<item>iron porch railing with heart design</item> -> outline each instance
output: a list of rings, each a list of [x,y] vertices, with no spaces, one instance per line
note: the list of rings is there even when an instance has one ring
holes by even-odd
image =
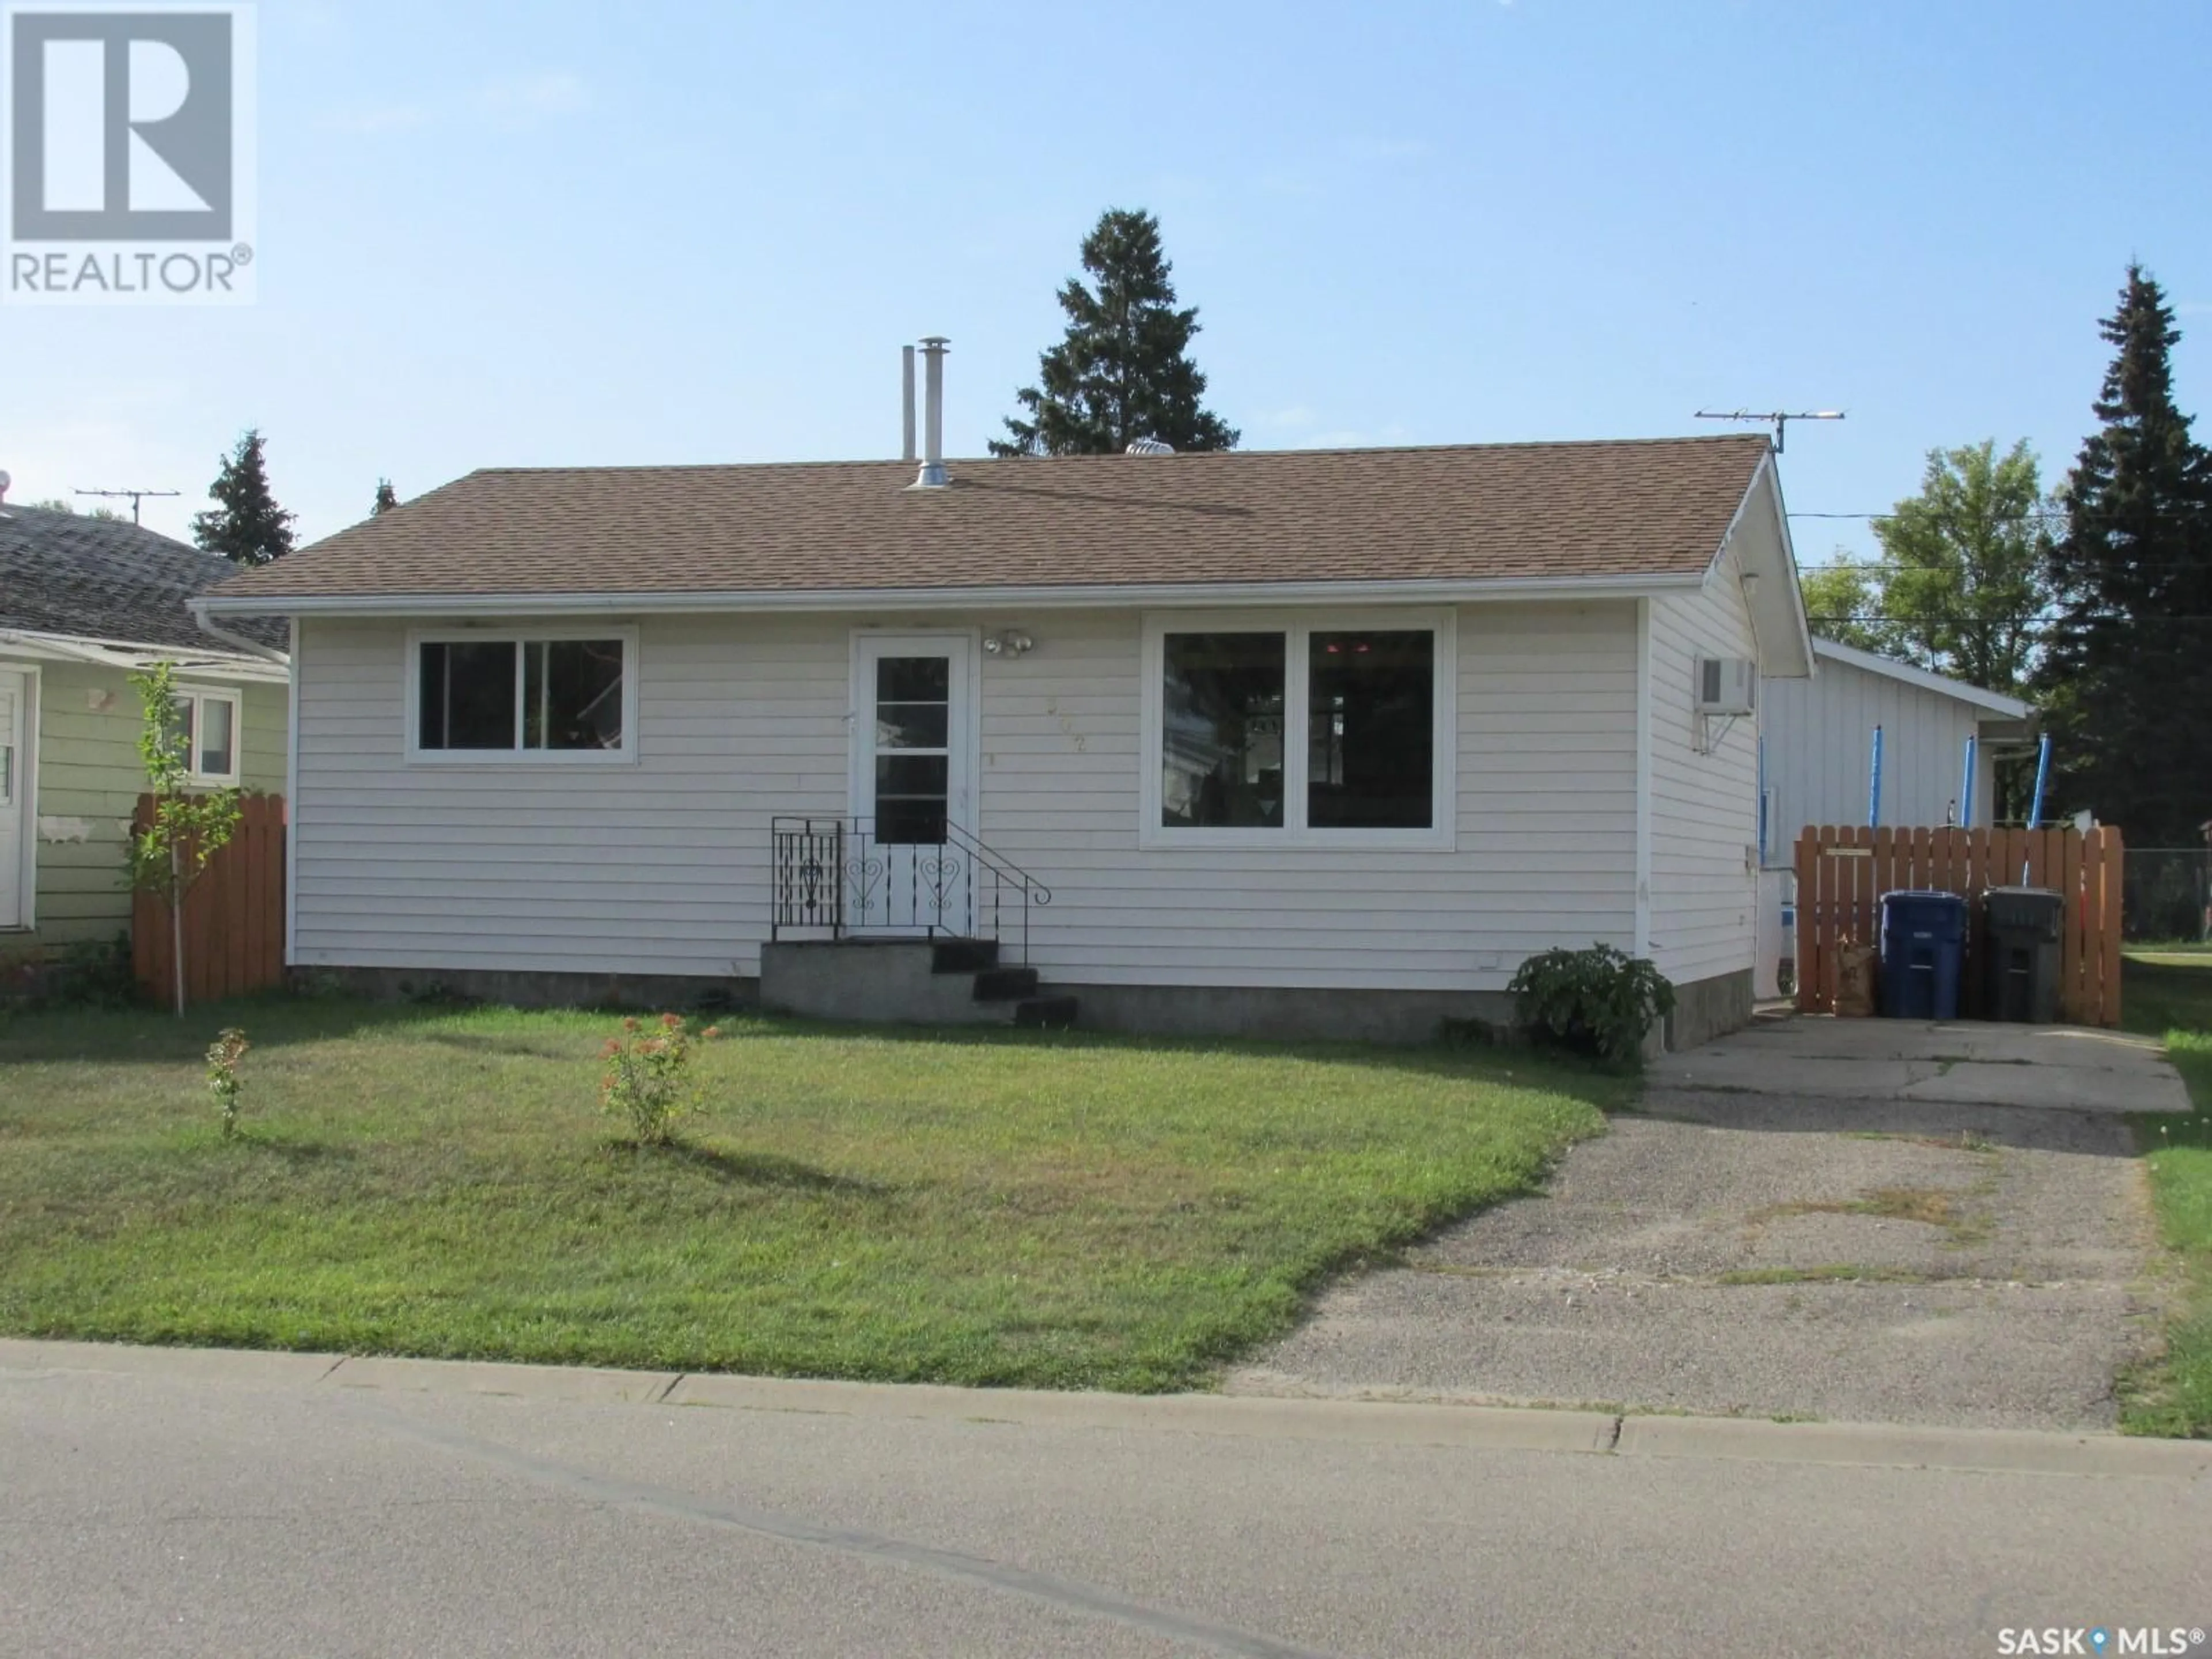
[[[1051,903],[1051,890],[955,823],[942,823],[942,842],[884,842],[872,817],[778,816],[773,819],[771,939],[780,941],[786,932],[823,933],[830,938],[920,936],[994,939],[1027,963],[1030,911]]]

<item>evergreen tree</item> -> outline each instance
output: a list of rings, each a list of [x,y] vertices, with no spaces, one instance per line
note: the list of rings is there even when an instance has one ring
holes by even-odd
[[[389,478],[380,478],[372,507],[371,517],[379,516],[397,507],[400,502]]]
[[[1041,355],[1039,385],[1017,392],[1026,416],[1006,420],[1010,439],[990,443],[995,456],[1118,453],[1137,438],[1158,439],[1182,452],[1232,449],[1240,435],[1200,404],[1207,381],[1186,354],[1199,327],[1196,307],[1178,309],[1156,217],[1142,211],[1109,210],[1081,246],[1081,263],[1094,283],[1071,277],[1057,297],[1069,320],[1064,341]]]
[[[204,550],[219,553],[244,567],[264,565],[293,550],[292,514],[278,507],[271,493],[265,467],[264,436],[256,428],[243,434],[233,453],[223,459],[210,494],[217,507],[195,515],[192,525],[195,543]]]
[[[2086,441],[2066,489],[2069,525],[2050,554],[2057,613],[2038,680],[2058,781],[2052,805],[2063,812],[2087,807],[2122,829],[2135,846],[2191,846],[2212,809],[2212,465],[2173,401],[2170,354],[2180,334],[2160,285],[2138,264],[2130,264],[2117,311],[2101,327],[2116,353],[2094,409],[2103,427]]]

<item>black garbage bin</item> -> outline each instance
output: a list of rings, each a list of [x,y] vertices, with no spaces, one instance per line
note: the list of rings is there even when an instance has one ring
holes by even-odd
[[[2056,1024],[2059,1017],[2064,896],[2057,890],[2022,887],[2002,887],[1990,890],[1985,896],[1983,935],[1987,1013],[1990,1019],[2019,1023]]]
[[[1966,927],[1966,901],[1948,892],[1894,890],[1881,896],[1881,1011],[1885,1017],[1946,1020],[1957,1018]]]

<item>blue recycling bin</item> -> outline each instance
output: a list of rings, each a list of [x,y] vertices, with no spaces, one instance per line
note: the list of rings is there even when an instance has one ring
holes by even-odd
[[[1966,902],[1960,896],[1942,892],[1899,890],[1881,896],[1881,1007],[1885,1017],[1947,1020],[1957,1018],[1966,921]]]

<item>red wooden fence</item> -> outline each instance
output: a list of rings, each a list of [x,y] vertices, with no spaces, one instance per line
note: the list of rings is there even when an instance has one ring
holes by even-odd
[[[1955,893],[1968,899],[1969,915],[1960,1012],[1968,1018],[1984,1013],[1979,932],[1982,895],[1991,887],[2024,885],[2054,889],[2066,896],[2062,949],[2061,1018],[2069,1023],[2112,1027],[2119,1024],[2124,849],[2120,830],[1909,829],[1860,827],[1807,828],[1796,847],[1796,985],[1801,1012],[1833,1012],[1838,988],[1838,947],[1844,940],[1879,949],[1878,897],[1885,892],[1906,889]]]
[[[189,891],[184,908],[185,1001],[204,1002],[282,984],[284,976],[286,801],[281,795],[243,796],[240,821],[232,839],[212,860]],[[140,985],[163,1007],[172,1006],[173,990],[170,909],[163,896],[140,891],[134,897],[132,938],[134,974]],[[151,822],[155,797],[143,794],[138,801],[133,831],[144,830]]]

